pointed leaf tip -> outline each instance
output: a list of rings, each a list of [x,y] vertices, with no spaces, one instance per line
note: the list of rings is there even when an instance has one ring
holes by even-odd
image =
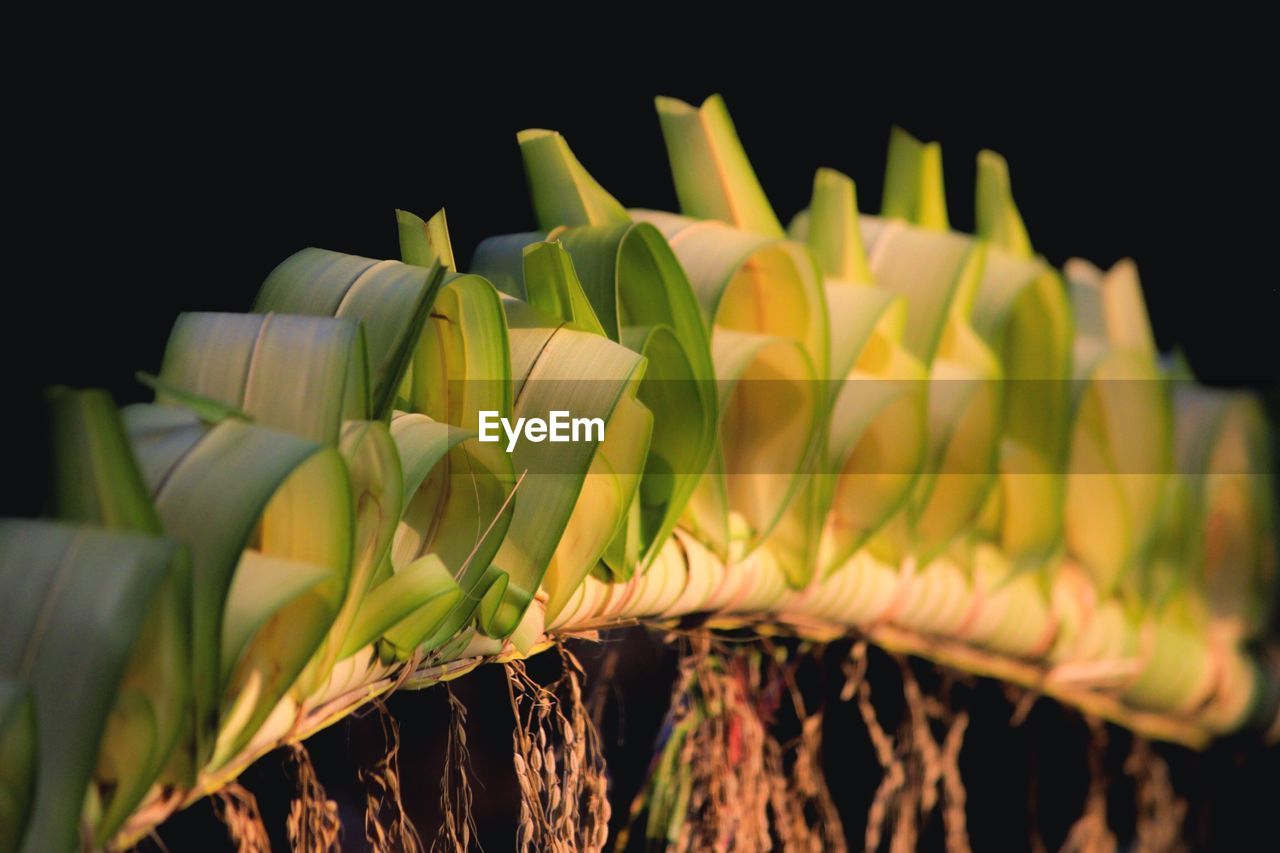
[[[723,221],[742,229],[770,236],[783,237],[784,232],[753,170],[722,97],[713,94],[697,109],[678,99],[659,96],[655,101],[682,211],[689,216]]]
[[[860,232],[855,184],[849,177],[833,169],[822,167],[815,174],[813,193],[809,209],[807,241],[826,275],[849,282],[866,283],[872,279]]]
[[[1024,222],[1013,200],[1007,163],[1002,156],[992,150],[981,150],[977,158],[976,201],[976,223],[977,235],[1018,256],[1029,258],[1034,254]]]
[[[946,207],[941,146],[938,142],[923,143],[898,126],[891,129],[882,208],[882,215],[904,219],[916,225],[930,230],[945,231],[950,228]]]
[[[560,319],[572,328],[607,337],[588,298],[584,293],[569,253],[558,241],[545,241],[526,246],[523,253],[524,278],[530,304],[551,316]]]
[[[543,129],[527,129],[517,133],[533,204],[540,229],[548,231],[560,226],[585,226],[627,222],[631,219],[620,203],[602,187],[577,159],[560,133]]]
[[[53,455],[51,499],[55,515],[60,519],[117,530],[159,534],[162,527],[138,469],[117,409],[110,395],[101,388],[79,391],[60,386],[45,391],[50,417]]]
[[[454,272],[457,268],[449,233],[445,209],[441,208],[427,221],[409,211],[397,209],[396,213],[402,262],[407,264],[430,268],[437,262],[447,271]]]
[[[1124,258],[1112,266],[1103,277],[1103,304],[1109,337],[1114,344],[1156,357],[1157,349],[1144,297],[1136,263],[1131,258]]]

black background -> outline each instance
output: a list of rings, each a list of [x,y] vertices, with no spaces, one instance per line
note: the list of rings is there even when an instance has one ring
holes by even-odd
[[[974,155],[987,146],[1008,157],[1015,194],[1035,246],[1056,264],[1078,254],[1104,266],[1128,255],[1138,260],[1159,343],[1184,349],[1197,372],[1211,383],[1256,386],[1274,401],[1277,288],[1274,258],[1275,171],[1265,61],[1203,59],[1177,43],[1160,59],[1130,61],[1126,37],[1102,33],[1069,48],[973,58],[912,78],[897,64],[846,51],[826,54],[827,65],[780,59],[733,74],[660,70],[691,47],[664,41],[605,66],[565,51],[553,68],[542,53],[509,51],[473,37],[474,54],[444,56],[426,39],[404,72],[374,60],[354,75],[341,40],[319,43],[310,52],[337,60],[248,68],[230,45],[208,69],[177,69],[181,45],[154,59],[119,51],[48,91],[23,90],[10,138],[31,150],[10,168],[10,184],[35,191],[10,203],[22,222],[12,243],[4,358],[10,381],[5,430],[17,452],[2,510],[7,514],[38,514],[44,503],[40,389],[52,383],[108,387],[122,403],[147,398],[132,371],[156,371],[171,322],[181,310],[246,310],[269,269],[308,244],[377,257],[396,256],[395,207],[427,215],[445,205],[460,260],[485,236],[533,227],[514,133],[527,126],[560,129],[588,170],[625,205],[671,209],[676,205],[651,96],[723,93],[764,188],[784,222],[807,202],[815,166],[837,167],[857,180],[863,210],[877,210],[889,125],[942,142],[953,227],[972,229]],[[1008,728],[1009,707],[994,684],[959,688],[975,715],[964,757],[975,850],[1028,846],[1027,789],[1035,779],[1040,826],[1051,849],[1079,810],[1085,787],[1083,723],[1069,713],[1043,702],[1021,728]],[[1204,756],[1166,748],[1179,788],[1192,798],[1191,830],[1198,847],[1266,849],[1280,796],[1280,753],[1246,743],[1221,745]],[[626,635],[616,691],[623,701],[605,716],[617,816],[637,788],[667,699],[674,657],[653,638],[635,630]],[[476,810],[486,850],[509,849],[517,810],[509,760],[510,719],[499,668],[489,667],[456,683],[472,712],[470,732],[479,780]],[[433,832],[446,707],[442,690],[394,696],[390,707],[401,721],[406,803],[425,835]],[[359,850],[362,792],[354,771],[381,755],[377,721],[344,721],[311,742],[322,781],[342,804],[349,845]],[[856,836],[879,775],[855,710],[834,704],[828,715],[827,767],[848,828]],[[279,843],[292,784],[279,755],[267,757],[246,774]],[[221,830],[202,803],[176,818],[159,833],[170,849],[221,849]],[[896,667],[877,654],[872,673],[887,714],[895,714]],[[1112,812],[1122,833],[1132,826],[1132,789],[1121,780],[1113,787]],[[839,691],[834,648],[823,678],[809,671],[814,697]],[[1114,730],[1110,768],[1118,777],[1128,739]],[[624,81],[621,65],[643,71]],[[940,845],[936,825],[923,842]]]

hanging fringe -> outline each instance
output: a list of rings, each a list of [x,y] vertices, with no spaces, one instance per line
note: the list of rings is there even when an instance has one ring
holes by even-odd
[[[611,813],[607,793],[607,777],[598,731],[589,715],[582,696],[583,669],[574,655],[562,643],[559,648],[562,666],[561,676],[545,688],[530,678],[522,661],[504,663],[510,701],[516,720],[513,761],[521,791],[521,812],[517,840],[519,850],[601,851],[607,839]]]
[[[768,739],[769,753],[778,757],[770,774],[773,785],[771,804],[774,816],[774,828],[784,850],[817,853],[821,851],[847,851],[843,825],[823,772],[821,760],[823,711],[807,715],[802,705],[795,710],[801,722],[801,734],[795,743],[790,774],[782,773],[785,750],[771,735]]]
[[[856,678],[847,680],[844,690],[848,691],[850,682],[855,684],[858,708],[866,727],[878,761],[884,771],[884,775],[875,793],[869,809],[864,844],[866,851],[878,850],[883,834],[884,824],[901,790],[906,784],[906,770],[897,752],[894,741],[880,724],[871,697],[871,685],[866,677],[867,657],[867,643],[861,640],[853,645],[850,652],[852,671]]]
[[[297,787],[297,795],[291,803],[286,825],[291,846],[294,851],[305,851],[309,853],[328,853],[339,850],[341,825],[336,802],[327,798],[326,793],[318,778],[308,752],[300,742],[290,745],[290,756],[295,767]]]
[[[650,843],[676,850],[754,851],[771,849],[769,803],[782,773],[780,752],[769,744],[761,717],[761,706],[776,705],[779,692],[772,687],[762,691],[759,649],[738,646],[727,649],[716,646],[708,632],[699,631],[685,635],[670,707],[660,732],[646,783],[631,805],[631,824],[647,811],[646,836]],[[624,849],[629,837],[625,831],[618,836],[616,849]]]
[[[944,799],[945,803],[943,813],[946,849],[950,853],[970,853],[971,847],[967,830],[966,804],[967,794],[959,768],[959,757],[969,720],[968,712],[962,710],[951,715],[943,746],[941,760],[943,773]]]
[[[1107,815],[1105,757],[1107,738],[1105,725],[1096,718],[1085,716],[1090,732],[1088,755],[1090,780],[1083,813],[1070,828],[1062,849],[1064,853],[1113,853],[1116,849],[1116,840],[1107,825]]]
[[[895,738],[891,737],[880,722],[871,697],[871,686],[866,677],[867,642],[857,641],[844,665],[846,679],[840,697],[847,702],[856,695],[858,708],[884,775],[869,808],[864,842],[866,851],[878,851],[891,819],[890,853],[916,850],[920,830],[941,802],[947,853],[970,853],[965,807],[967,796],[958,763],[969,718],[966,711],[953,712],[948,701],[925,695],[907,659],[895,656],[901,673],[906,711]],[[934,724],[940,724],[944,733],[940,743],[935,734]],[[942,697],[951,695],[949,679],[942,687]]]
[[[364,822],[365,837],[373,853],[422,853],[423,845],[417,830],[407,816],[402,799],[398,760],[400,744],[398,724],[383,702],[379,700],[373,704],[378,714],[385,746],[383,757],[370,768],[358,771],[358,777],[366,788],[366,804]]]
[[[1167,764],[1152,748],[1145,738],[1134,736],[1132,749],[1124,765],[1125,772],[1136,780],[1137,812],[1135,848],[1143,853],[1161,853],[1186,850],[1186,845],[1182,839],[1182,829],[1187,810],[1187,802],[1178,796],[1172,785]]]
[[[432,845],[432,850],[468,851],[476,832],[472,809],[473,794],[470,782],[470,760],[465,727],[467,712],[465,705],[458,699],[447,682],[444,685],[450,707],[451,715],[439,801],[442,821]]]
[[[221,788],[212,795],[214,813],[226,826],[230,837],[238,853],[270,853],[270,842],[254,794],[236,781]]]
[[[770,803],[773,831],[784,850],[817,853],[821,851],[847,851],[842,821],[829,789],[822,766],[822,730],[824,715],[821,708],[810,715],[794,677],[793,667],[784,662],[784,648],[774,646],[765,638],[768,684],[785,686],[801,729],[799,737],[784,746],[766,727],[765,766],[770,785]],[[766,687],[765,695],[778,691]]]

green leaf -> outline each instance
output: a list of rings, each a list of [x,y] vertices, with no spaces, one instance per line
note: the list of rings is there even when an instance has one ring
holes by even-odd
[[[177,555],[177,543],[157,536],[102,531],[65,524],[3,520],[0,524],[0,677],[22,680],[32,686],[37,731],[56,735],[39,737],[35,801],[22,849],[29,851],[71,851],[79,846],[81,810],[98,757],[103,734],[121,680],[155,594],[164,586],[166,573]]]
[[[115,833],[164,770],[184,733],[190,737],[192,688],[191,655],[191,597],[189,565],[185,553],[177,553],[152,601],[108,719],[96,778],[107,794],[94,834],[97,843],[103,844]],[[94,524],[114,531],[161,534],[161,525],[136,464],[118,412],[107,393],[97,390],[79,392],[56,388],[49,393],[55,449],[55,482],[52,490],[55,515],[70,522]],[[170,783],[191,784],[190,756],[184,755],[164,778]]]
[[[219,737],[211,765],[216,768],[246,746],[281,698],[292,687],[321,644],[339,612],[352,573],[352,504],[348,474],[340,455],[326,451],[307,458],[285,481],[263,510],[254,548],[245,551],[236,570],[237,581],[242,571],[267,572],[280,578],[285,565],[277,560],[305,564],[320,571],[323,579],[287,604],[262,625],[225,683]],[[229,596],[224,628],[236,619],[232,608],[236,601]],[[303,683],[294,688],[304,696],[310,685]]]
[[[332,445],[337,443],[343,419],[366,418],[369,411],[366,359],[359,325],[353,320],[309,316],[200,313],[180,314],[168,343],[159,379],[190,393],[205,396],[248,413],[257,423]],[[158,402],[168,401],[162,393]]]
[[[273,557],[249,549],[242,557],[228,594],[226,616],[222,630],[220,660],[220,678],[223,683],[229,682],[236,668],[260,631],[276,613],[314,589],[328,578],[323,567],[288,559]]]
[[[1238,627],[1244,638],[1264,630],[1274,597],[1277,565],[1275,534],[1276,506],[1271,474],[1274,470],[1265,413],[1257,397],[1249,392],[1212,389],[1179,383],[1174,394],[1177,472],[1185,493],[1182,513],[1173,515],[1172,541],[1165,543],[1184,577],[1173,579],[1166,596],[1185,592],[1203,599],[1214,616]],[[1163,591],[1153,584],[1148,586],[1150,596],[1156,597]]]
[[[1068,550],[1084,565],[1103,594],[1113,593],[1121,583],[1141,584],[1143,567],[1157,529],[1167,473],[1170,469],[1172,416],[1166,391],[1155,363],[1132,351],[1113,349],[1077,368],[1078,401],[1075,405],[1064,523]]]
[[[1029,258],[1033,256],[1032,246],[1021,216],[1013,200],[1007,163],[998,153],[988,150],[981,150],[977,156],[976,201],[976,230],[978,235],[1016,257]]]
[[[36,714],[32,693],[26,682],[4,675],[0,680],[0,849],[17,850],[22,839],[35,795],[37,767],[37,743]]]
[[[344,654],[352,654],[381,635],[402,649],[412,650],[438,630],[448,615],[457,608],[462,591],[445,565],[434,555],[427,555],[409,564],[376,588],[362,604],[356,625],[348,639]]]
[[[712,480],[726,478],[743,486],[734,493],[750,505],[736,506],[724,483],[702,485],[690,508],[698,534],[724,558],[728,555],[730,511],[750,526],[742,541],[748,550],[763,541],[783,509],[772,505],[795,494],[796,480],[805,474],[819,449],[825,421],[821,414],[809,408],[809,399],[825,409],[821,383],[829,369],[827,310],[818,271],[808,251],[799,244],[734,229],[722,224],[649,211],[633,211],[634,216],[660,229],[687,273],[712,337],[714,368],[721,387],[719,432],[722,443],[737,427],[725,427],[725,406],[776,413],[796,404],[793,414],[811,425],[801,447],[803,463],[790,470],[757,454],[774,439],[763,428],[749,432],[755,439],[739,440],[734,451],[712,459]],[[778,472],[765,492],[752,497],[746,476],[754,470]],[[795,342],[801,358],[773,348],[745,344],[746,340],[759,337]],[[739,406],[723,395],[726,387],[753,398]],[[743,356],[761,354],[763,363],[748,369]],[[748,338],[720,343],[718,338],[727,333],[744,333]],[[754,469],[732,468],[753,460]]]
[[[409,394],[412,411],[426,414],[434,420],[474,431],[478,429],[479,411],[496,410],[504,417],[510,414],[512,397],[510,357],[507,324],[500,297],[491,284],[479,275],[450,275],[436,302],[425,335],[426,343],[415,351]]]
[[[532,129],[520,132],[517,137],[524,160],[539,227],[548,231],[562,225],[601,225],[630,221],[626,211],[580,164],[560,134],[549,130]]]
[[[379,421],[350,421],[345,426],[339,448],[346,465],[354,512],[353,557],[342,605],[325,641],[301,679],[298,691],[305,695],[320,689],[327,680],[350,631],[362,602],[373,583],[376,571],[388,559],[394,536],[404,508],[405,484],[397,446],[387,425]]]
[[[133,458],[118,412],[109,394],[102,390],[75,391],[65,388],[53,388],[47,394],[52,435],[53,482],[50,490],[54,515],[69,521],[99,525],[111,529],[149,533],[161,533],[161,525]]]
[[[748,553],[767,538],[808,475],[826,405],[824,383],[817,381],[811,360],[799,342],[781,337],[718,328],[713,338],[721,410],[720,440],[717,452],[689,507],[686,522],[718,553],[729,555],[731,539],[738,542],[734,555]]]
[[[1068,552],[1082,563],[1103,595],[1122,590],[1132,602],[1138,598],[1158,527],[1172,462],[1173,420],[1168,393],[1155,360],[1155,349],[1133,262],[1122,262],[1105,274],[1086,262],[1072,260],[1065,266],[1077,322],[1075,350],[1070,459],[1064,521]]]
[[[898,126],[891,129],[881,215],[887,218],[899,218],[927,230],[946,233],[949,228],[943,179],[941,146],[936,142],[923,144]]]
[[[1095,266],[1079,259],[1070,259],[1063,270],[1071,288],[1071,301],[1084,342],[1101,341],[1114,348],[1133,351],[1154,360],[1157,352],[1136,266],[1131,259],[1122,259],[1104,274]]]
[[[198,394],[187,391],[146,372],[137,371],[134,378],[141,384],[152,390],[158,398],[163,398],[169,403],[189,410],[205,423],[212,424],[230,417],[249,422],[253,420],[252,416],[238,408]]]
[[[552,277],[575,300],[585,297],[600,328],[586,324],[645,357],[649,364],[636,396],[653,414],[652,436],[640,483],[640,506],[625,509],[628,522],[608,551],[607,564],[620,577],[628,577],[633,564],[650,562],[676,525],[713,450],[717,415],[708,334],[689,282],[663,236],[652,226],[627,220],[601,225],[580,225],[556,230],[556,237],[572,259],[576,282],[566,275]],[[477,250],[475,265],[506,293],[529,300],[555,316],[567,316],[554,302],[531,290],[523,253],[540,235],[513,235],[485,240]],[[598,184],[577,165],[580,181],[558,166],[561,158],[573,159],[563,139],[556,137],[557,158],[526,157],[525,163],[535,207],[571,204],[565,200],[576,196],[578,207],[591,208]]]
[[[817,566],[825,577],[867,541],[901,506],[925,461],[927,374],[923,366],[901,346],[906,307],[902,299],[877,288],[836,283],[826,285],[832,318],[841,318],[841,327],[833,331],[833,363],[846,380],[833,384],[835,396],[831,409],[823,470],[814,510],[825,521]],[[805,538],[805,552],[814,546]]]
[[[1020,569],[1051,566],[1062,547],[1065,481],[1059,472],[1065,470],[1070,421],[1073,324],[1069,300],[1061,277],[1041,260],[1032,257],[1029,242],[1007,251],[999,246],[1009,243],[1009,235],[997,235],[986,253],[984,268],[975,292],[972,316],[973,327],[999,358],[1006,378],[999,489],[995,496],[999,506],[998,530],[993,531],[1007,554]],[[1007,197],[1007,176],[1001,159],[999,165]],[[1010,198],[1004,201],[1012,212],[1006,215],[1018,219]],[[987,178],[980,172],[979,189]]]
[[[612,226],[567,228],[556,235],[570,256],[581,288],[605,334],[645,357],[650,362],[637,396],[654,413],[654,430],[641,487],[642,504],[638,534],[639,560],[646,564],[669,535],[691,495],[714,447],[716,406],[707,331],[687,278],[662,235],[651,225],[641,223]],[[523,251],[537,235],[513,235],[485,240],[476,252],[476,267],[493,280],[509,282],[505,291],[523,298],[528,295],[523,267]]]
[[[860,232],[855,184],[850,178],[832,169],[823,168],[816,171],[804,239],[812,250],[823,272],[827,277],[850,283],[870,283],[872,278]]]
[[[509,417],[512,406],[511,361],[506,317],[501,300],[491,284],[477,275],[450,275],[433,308],[424,342],[416,351],[408,389],[409,407],[438,423],[433,427],[421,422],[395,436],[404,459],[407,444],[423,444],[419,458],[444,437],[450,442],[444,463],[430,468],[408,499],[393,548],[393,564],[397,569],[433,552],[449,567],[463,592],[449,618],[425,642],[429,645],[451,639],[442,632],[459,627],[468,619],[496,576],[487,569],[508,530],[512,512],[507,500],[516,481],[512,460],[498,445],[464,441],[478,430],[479,412],[489,410]],[[443,437],[435,431],[441,425],[447,430]]]
[[[513,377],[517,388],[512,417],[547,417],[552,410],[572,411],[574,417],[603,419],[608,427],[623,397],[633,397],[646,365],[642,357],[600,336],[554,325],[536,309],[509,298],[504,301],[510,333]],[[514,630],[547,571],[553,556],[565,559],[565,553],[557,554],[558,544],[574,510],[597,448],[595,440],[538,445],[526,440],[518,443],[511,454],[514,470],[529,472],[515,500],[510,528],[492,564],[507,575],[507,585],[500,595],[494,592],[493,606],[482,627],[489,636],[504,637]],[[569,576],[585,575],[604,552],[574,551],[574,564],[563,569]]]
[[[420,340],[427,315],[444,280],[445,268],[439,261],[427,269],[390,260],[377,261],[309,247],[285,259],[266,279],[255,303],[254,311],[317,315],[354,319],[363,327],[368,356],[372,416],[377,419],[389,417],[397,391]]]
[[[459,595],[451,598],[448,619],[432,617],[436,624],[421,627],[426,616],[420,616],[409,633],[423,632],[418,642],[439,643],[450,639],[444,628],[451,626],[456,630],[469,619],[488,588],[484,586],[487,568],[508,530],[512,514],[508,501],[515,483],[510,458],[495,445],[477,443],[473,432],[433,421],[425,415],[400,413],[392,420],[392,433],[405,469],[406,504],[396,532],[390,562],[395,575],[429,556],[441,560],[458,586]],[[397,635],[397,645],[407,642],[404,635]],[[387,573],[381,583],[389,583],[392,575]]]
[[[559,242],[542,242],[529,245],[523,251],[524,276],[530,304],[550,316],[560,318],[568,327],[603,336],[607,335],[577,277],[571,257]]]
[[[402,262],[427,269],[439,263],[447,272],[456,272],[457,268],[447,224],[446,211],[442,208],[427,221],[408,211],[396,209]]]
[[[227,596],[244,550],[251,547],[273,557],[316,563],[344,579],[351,562],[351,498],[345,467],[337,451],[289,434],[232,419],[207,427],[187,410],[153,405],[125,408],[124,421],[146,483],[167,533],[188,546],[192,563],[192,612],[194,684],[196,708],[197,765],[210,757],[224,697],[240,689],[221,678],[220,652]],[[288,661],[260,661],[262,666],[296,674],[319,641],[300,633],[288,651]],[[264,694],[250,721],[265,715],[279,697]]]
[[[698,109],[674,98],[658,97],[656,103],[681,210],[685,215],[702,219],[716,219],[747,231],[771,237],[782,237],[784,232],[756,177],[721,96],[712,94]]]
[[[969,316],[965,296],[972,293],[980,279],[985,260],[985,248],[962,235],[934,232],[900,223],[889,223],[877,235],[870,249],[871,273],[877,285],[903,297],[907,304],[907,314],[904,343],[912,354],[927,365],[933,361],[952,314],[960,313],[965,319]]]

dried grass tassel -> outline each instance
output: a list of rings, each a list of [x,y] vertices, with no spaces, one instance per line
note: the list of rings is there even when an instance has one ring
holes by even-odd
[[[417,830],[407,816],[402,799],[398,759],[400,744],[398,723],[380,699],[373,704],[378,714],[385,745],[383,757],[370,768],[359,770],[358,777],[366,788],[366,804],[364,821],[365,837],[373,853],[391,853],[396,850],[405,853],[422,853],[423,845]]]
[[[1130,754],[1123,769],[1136,781],[1137,814],[1135,848],[1143,853],[1161,853],[1187,849],[1182,838],[1182,829],[1187,811],[1187,803],[1177,795],[1172,784],[1167,763],[1153,750],[1149,741],[1135,735]]]
[[[846,693],[851,683],[855,685],[858,709],[866,727],[877,758],[884,771],[884,775],[876,791],[869,809],[864,844],[866,851],[878,850],[883,836],[884,826],[890,812],[907,781],[906,770],[894,742],[881,725],[871,700],[871,685],[866,677],[867,657],[867,642],[860,640],[851,647],[852,674],[845,684]]]
[[[270,853],[270,842],[254,795],[240,783],[233,782],[214,792],[212,799],[215,814],[226,826],[230,837],[238,853]]]
[[[801,729],[800,735],[787,745],[780,744],[772,733],[766,733],[766,765],[772,788],[773,829],[784,850],[811,853],[848,850],[843,824],[827,783],[822,764],[822,733],[824,714],[822,710],[809,713],[791,667],[784,664],[780,657],[782,647],[773,648],[766,639],[766,648],[773,654],[769,685],[765,690],[765,696],[772,695],[775,684],[785,684]],[[790,771],[784,773],[784,767],[789,763]]]
[[[970,853],[971,847],[967,829],[966,805],[967,794],[959,768],[959,757],[969,720],[968,712],[962,710],[951,715],[948,729],[943,745],[941,761],[943,769],[944,803],[943,815],[947,853]]]
[[[446,681],[444,685],[451,713],[444,765],[440,786],[439,804],[442,820],[432,844],[432,850],[468,851],[477,832],[472,811],[473,795],[470,780],[470,758],[465,727],[467,710]]]
[[[325,791],[319,780],[307,750],[300,742],[290,745],[290,756],[295,767],[298,793],[291,803],[286,825],[292,850],[310,853],[328,853],[339,850],[339,840],[342,829],[336,802],[327,798]]]
[[[1090,782],[1083,813],[1070,828],[1062,849],[1066,853],[1115,853],[1116,841],[1107,824],[1105,754],[1107,743],[1105,725],[1095,717],[1084,717],[1091,733],[1088,752],[1090,776]]]
[[[770,750],[758,703],[751,697],[762,697],[758,649],[718,648],[707,631],[696,631],[685,636],[669,710],[657,739],[654,758],[644,787],[631,806],[632,823],[647,810],[646,835],[650,843],[675,850],[754,851],[771,849],[769,809],[780,761],[776,749]],[[617,848],[622,850],[628,838],[624,832],[618,837]]]
[[[552,684],[544,687],[530,678],[521,660],[505,663],[509,697],[516,721],[513,760],[521,793],[521,813],[516,845],[520,850],[601,851],[607,839],[611,813],[607,793],[607,778],[599,734],[582,698],[584,671],[574,655],[561,644],[562,675]]]

